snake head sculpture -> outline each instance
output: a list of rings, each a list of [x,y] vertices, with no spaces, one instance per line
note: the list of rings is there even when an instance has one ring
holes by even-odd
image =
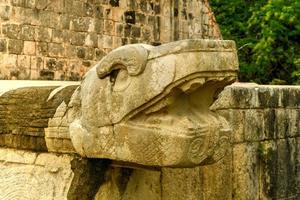
[[[221,90],[236,79],[238,67],[237,55],[234,42],[218,40],[184,40],[155,47],[149,45],[139,44],[127,45],[114,50],[105,57],[87,73],[79,88],[73,95],[71,103],[75,109],[76,114],[69,127],[70,135],[75,150],[84,157],[113,159],[113,160],[151,166],[190,167],[214,162],[222,157],[229,143],[229,136],[230,128],[224,118],[209,109]]]

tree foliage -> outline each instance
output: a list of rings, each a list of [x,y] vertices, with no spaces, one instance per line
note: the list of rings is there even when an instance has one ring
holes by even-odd
[[[211,5],[221,29],[222,33],[224,39],[232,39],[237,42],[240,66],[240,81],[251,81],[263,84],[273,83],[278,84],[284,83],[289,84],[300,84],[300,0],[232,0],[228,1],[220,0],[210,0]]]

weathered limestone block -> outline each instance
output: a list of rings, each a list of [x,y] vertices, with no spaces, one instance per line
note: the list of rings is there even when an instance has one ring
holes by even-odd
[[[161,168],[161,176],[162,198],[164,200],[172,200],[174,199],[179,200],[183,200],[187,199],[192,200],[220,200],[218,199],[227,200],[231,200],[232,198],[232,170],[232,154],[231,150],[228,150],[224,158],[213,164],[201,166],[200,167],[188,168],[175,169],[171,168]]]
[[[258,164],[259,162],[257,154],[258,152],[258,143],[252,143],[250,144],[238,144],[234,146],[233,151],[233,186],[232,191],[233,199],[240,200],[248,200],[259,199],[259,171]]]
[[[233,199],[286,199],[299,199],[300,196],[299,191],[300,186],[298,169],[299,161],[299,139],[292,138],[290,139],[284,139],[247,143],[237,144],[234,146],[233,163]]]
[[[230,41],[212,40],[184,40],[156,47],[145,45],[131,45],[118,48],[109,54],[87,73],[80,87],[74,94],[70,103],[70,108],[66,114],[71,116],[65,120],[70,121],[70,137],[77,153],[85,157],[114,159],[118,161],[157,166],[193,166],[201,164],[214,162],[223,156],[229,143],[228,136],[230,129],[225,119],[210,111],[209,106],[213,103],[215,95],[226,85],[236,80],[237,64],[237,57],[234,43]],[[58,125],[58,129],[64,127]],[[47,128],[47,132],[52,130]],[[61,113],[60,109],[56,112]]]
[[[283,139],[289,137],[298,137],[300,133],[300,125],[299,121],[300,113],[300,106],[298,102],[300,97],[300,90],[299,86],[268,86],[245,83],[237,83],[225,88],[220,95],[211,108],[211,109],[215,110],[224,116],[232,126],[234,134],[234,143],[247,141],[252,142],[273,139]]]
[[[253,83],[236,83],[231,86],[226,88],[222,93],[218,101],[216,101],[214,107],[218,107],[218,109],[226,108],[239,109],[246,109],[253,108],[251,109],[268,108],[288,108],[295,109],[300,108],[299,97],[300,99],[300,93],[299,86],[291,86],[285,85],[287,86],[273,85],[260,85]]]
[[[5,200],[36,200],[59,199],[61,200],[66,199],[74,175],[71,169],[71,164],[72,156],[64,155],[57,156],[52,154],[40,154],[24,151],[0,148],[0,199]]]
[[[0,81],[0,146],[21,149],[27,149],[39,151],[47,151],[45,139],[44,128],[48,127],[48,120],[52,118],[58,106],[63,102],[68,103],[71,96],[77,86],[78,83],[74,82],[54,82],[32,81]]]
[[[201,190],[201,195],[203,200],[209,199],[210,200],[216,200],[221,199],[226,200],[230,200],[232,199],[232,195],[233,194],[228,191],[232,191],[233,183],[232,177],[233,179],[232,170],[233,170],[232,163],[232,151],[233,150],[229,149],[226,154],[224,158],[223,158],[219,161],[211,165],[207,165],[199,167],[200,169],[200,173],[198,177],[198,179],[202,181],[201,182],[200,186],[195,185],[194,189],[198,188],[198,186]],[[198,196],[197,200],[202,198],[200,198]]]
[[[213,200],[217,200],[221,199],[228,200],[232,200],[232,184],[231,180],[232,176],[231,160],[232,154],[228,153],[225,158],[214,164],[203,167],[187,168],[176,169],[172,168],[155,168],[151,169],[147,168],[133,169],[114,167],[109,168],[106,174],[106,180],[99,188],[97,195],[95,196],[95,200],[133,200],[137,199],[162,200],[179,200],[183,199],[196,200],[202,200],[206,199]]]
[[[162,180],[161,184],[162,188],[162,199],[165,200],[170,200],[174,199],[183,200],[187,199],[194,200],[203,199],[202,196],[202,190],[201,185],[202,179],[200,179],[200,171],[199,167],[195,167],[197,168],[183,169],[175,169],[163,168],[161,174],[162,172]]]
[[[107,171],[106,182],[100,186],[99,190],[95,197],[95,200],[129,200],[143,199],[152,200],[161,200],[161,183],[161,172],[158,170],[136,169],[118,168],[112,167]]]
[[[237,143],[245,141],[244,131],[245,121],[245,110],[241,109],[232,109],[228,108],[228,109],[217,110],[217,112],[227,120],[230,125],[232,132],[231,141]]]
[[[299,159],[300,155],[299,148],[299,138],[287,138],[285,139],[280,139],[276,141],[262,142],[259,147],[260,169],[261,174],[260,175],[261,184],[260,185],[260,195],[261,199],[300,199],[300,194],[299,190],[300,186],[298,169],[299,167]]]
[[[232,144],[233,146],[232,169],[232,188],[231,192],[233,200],[249,199],[300,199],[299,190],[300,186],[298,169],[299,167],[299,135],[300,131],[299,98],[300,86],[267,86],[254,84],[236,83],[225,88],[221,93],[211,108],[227,119],[233,130]]]
[[[4,148],[0,148],[0,200],[46,200],[50,199],[61,200],[90,200],[94,198],[99,188],[106,180],[106,172],[108,168],[109,161],[105,160],[89,160],[80,158],[77,156],[69,154],[63,154],[39,153],[27,151]]]

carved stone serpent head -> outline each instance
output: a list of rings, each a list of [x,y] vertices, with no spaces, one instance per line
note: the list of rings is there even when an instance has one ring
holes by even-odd
[[[221,90],[236,79],[238,67],[237,55],[234,42],[217,40],[184,40],[155,47],[142,44],[128,45],[112,51],[87,73],[81,85],[73,95],[71,103],[75,105],[76,114],[70,125],[70,136],[76,151],[83,156],[97,158],[107,158],[119,161],[154,166],[189,167],[214,162],[223,156],[229,142],[228,135],[230,128],[224,118],[209,109]]]

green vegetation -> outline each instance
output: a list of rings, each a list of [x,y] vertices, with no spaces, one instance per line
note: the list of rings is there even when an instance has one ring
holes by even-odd
[[[210,2],[223,36],[223,39],[231,39],[236,41],[238,49],[240,68],[240,80],[255,82],[262,84],[300,84],[300,0],[231,0],[227,1],[221,0],[211,0]]]

